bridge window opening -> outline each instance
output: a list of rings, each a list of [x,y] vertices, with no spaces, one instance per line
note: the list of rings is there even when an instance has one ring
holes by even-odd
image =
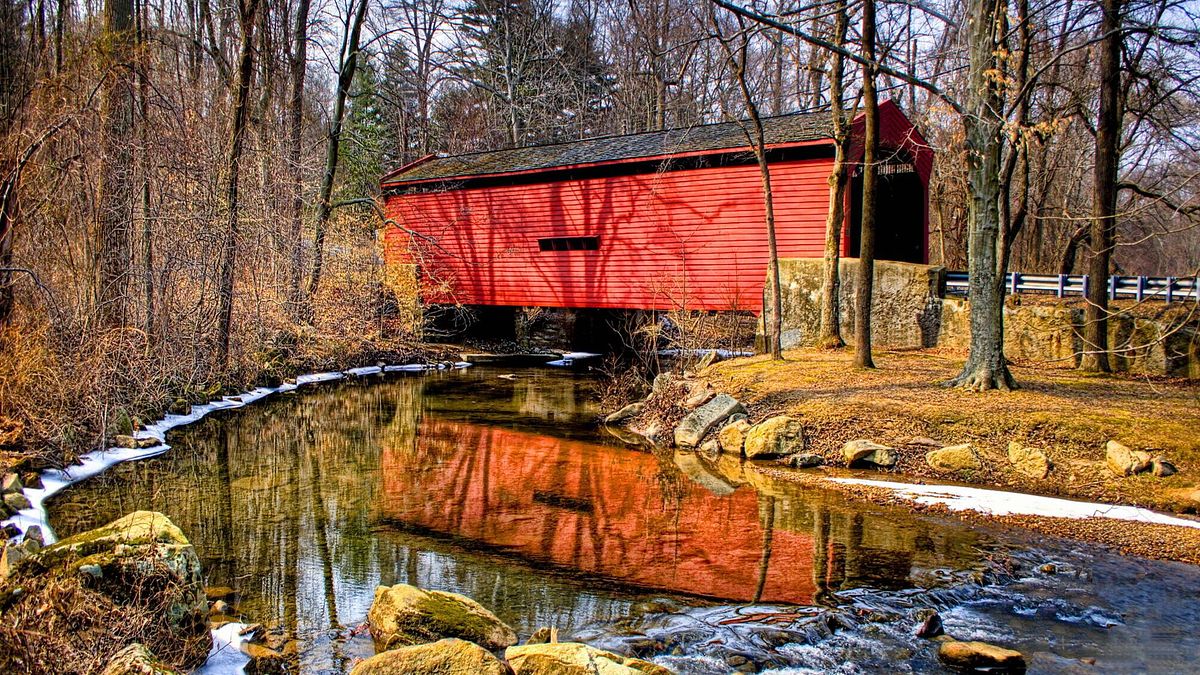
[[[582,237],[559,237],[541,238],[538,240],[539,250],[544,252],[551,251],[597,251],[599,248],[599,237],[593,236],[584,236]]]

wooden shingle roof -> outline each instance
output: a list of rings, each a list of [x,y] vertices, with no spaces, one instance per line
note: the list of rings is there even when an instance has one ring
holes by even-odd
[[[704,152],[746,147],[750,145],[746,131],[750,128],[749,122],[725,122],[684,128],[605,137],[553,144],[430,158],[397,170],[384,177],[384,183],[434,180],[485,175],[543,170],[587,164],[596,164],[676,154]],[[767,146],[830,139],[832,131],[829,112],[814,112],[762,118]]]

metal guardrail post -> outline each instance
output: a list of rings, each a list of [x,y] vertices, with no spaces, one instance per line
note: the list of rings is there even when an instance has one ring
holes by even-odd
[[[1067,275],[1063,274],[1059,274],[1058,277],[1057,297],[1061,299],[1065,296],[1065,290],[1067,279]]]
[[[1088,295],[1089,287],[1089,275],[1082,275],[1082,295],[1086,297]]]
[[[1137,276],[1136,300],[1139,302],[1143,301],[1146,284],[1146,276]]]
[[[1166,282],[1166,303],[1170,304],[1173,300],[1173,293],[1175,282],[1176,281],[1174,277],[1167,277]]]
[[[1021,276],[1019,272],[1012,272],[1009,274],[1011,281],[1011,294],[1015,295],[1019,293]]]
[[[1109,298],[1116,301],[1117,297],[1118,286],[1120,282],[1120,277],[1116,275],[1111,275],[1109,279]]]

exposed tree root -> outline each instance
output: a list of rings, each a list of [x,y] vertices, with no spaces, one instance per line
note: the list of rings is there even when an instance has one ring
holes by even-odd
[[[955,378],[945,383],[946,387],[955,387],[977,392],[996,390],[1007,392],[1019,389],[1006,364],[1001,364],[997,367],[982,365],[973,367],[969,361],[961,374]]]

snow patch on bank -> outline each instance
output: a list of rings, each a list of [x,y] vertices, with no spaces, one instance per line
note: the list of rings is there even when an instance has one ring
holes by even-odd
[[[559,359],[548,361],[545,365],[550,366],[563,367],[572,366],[576,360],[580,360],[598,357],[602,354],[587,352],[565,352]]]
[[[192,675],[222,675],[232,673],[242,673],[250,658],[240,649],[246,638],[241,634],[248,624],[234,622],[225,624],[211,631],[213,639],[213,645],[204,664],[192,671]]]
[[[1153,524],[1172,525],[1200,529],[1200,521],[1177,517],[1138,507],[1097,503],[954,485],[921,485],[898,482],[852,478],[828,478],[832,482],[891,490],[898,496],[923,505],[942,505],[953,511],[975,511],[996,516],[1013,515],[1048,516],[1073,519],[1106,518]]]

